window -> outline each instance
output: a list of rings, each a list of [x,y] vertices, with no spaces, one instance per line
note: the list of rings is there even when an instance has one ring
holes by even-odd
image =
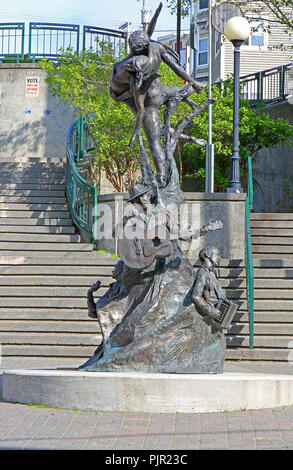
[[[199,3],[199,10],[207,9],[209,5],[207,4],[209,3],[208,0],[200,0]]]
[[[208,63],[208,39],[206,36],[205,38],[201,38],[199,39],[198,52],[198,65],[200,66],[209,64]]]
[[[264,23],[262,20],[255,20],[250,24],[251,28],[251,33],[248,39],[245,40],[243,44],[244,46],[257,47],[264,47],[265,45],[266,39]]]

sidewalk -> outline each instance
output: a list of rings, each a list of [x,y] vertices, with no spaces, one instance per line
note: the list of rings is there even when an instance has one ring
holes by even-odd
[[[234,450],[271,449],[278,450],[293,449],[293,406],[273,409],[218,413],[188,414],[175,413],[161,414],[102,412],[88,412],[84,411],[56,409],[8,403],[0,401],[0,449],[19,450],[23,449],[32,450],[40,449],[47,450],[153,450],[181,450],[205,449]],[[5,357],[0,365],[0,372],[5,369],[75,367],[81,364],[79,359],[62,359],[54,360],[46,358],[40,359],[33,358],[12,360]],[[271,373],[293,374],[293,365],[266,363],[246,363],[226,363],[226,371],[253,371]]]

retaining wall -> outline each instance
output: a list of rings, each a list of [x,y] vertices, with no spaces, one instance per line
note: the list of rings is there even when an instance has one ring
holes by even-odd
[[[15,155],[13,156],[66,157],[66,137],[70,125],[75,118],[75,110],[51,95],[48,90],[48,86],[45,80],[47,73],[36,64],[29,63],[15,64],[1,63],[0,68],[0,156]]]

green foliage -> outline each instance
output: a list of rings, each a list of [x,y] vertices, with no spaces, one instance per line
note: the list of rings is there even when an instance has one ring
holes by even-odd
[[[239,122],[239,137],[241,174],[243,179],[243,186],[246,187],[246,164],[248,156],[255,157],[261,148],[274,147],[279,144],[293,145],[293,127],[286,118],[272,119],[264,110],[264,106],[260,106],[257,110],[252,110],[248,102],[240,99]],[[231,80],[225,82],[225,87],[222,91],[218,86],[214,85],[212,89],[212,96],[218,100],[212,107],[212,136],[215,152],[215,191],[223,191],[227,187],[230,179],[231,156],[233,131],[233,84]],[[205,149],[186,142],[183,148],[182,157],[186,173],[185,176],[196,179],[202,179],[205,175]],[[196,123],[189,129],[189,133],[195,137],[207,139],[208,133],[208,113],[204,112],[196,119]],[[207,98],[207,90],[200,95],[193,94],[192,98],[199,104]]]
[[[128,149],[129,140],[132,133],[134,122],[134,116],[126,105],[122,103],[116,103],[110,98],[108,90],[112,67],[115,60],[113,50],[110,44],[99,42],[99,52],[83,52],[79,55],[70,49],[64,50],[57,65],[46,59],[41,60],[40,66],[48,72],[47,82],[51,93],[62,101],[66,102],[77,109],[77,114],[85,116],[88,123],[90,132],[95,144],[96,165],[105,170],[106,176],[117,191],[125,191],[125,178],[130,185],[134,184],[136,171],[139,166],[139,146],[135,145],[132,149]]]
[[[189,10],[192,3],[196,3],[197,0],[167,0],[167,7],[169,7],[171,11],[171,14],[175,14],[177,11],[177,7],[178,3],[180,4],[181,8],[181,16],[184,17],[188,16],[189,14]]]

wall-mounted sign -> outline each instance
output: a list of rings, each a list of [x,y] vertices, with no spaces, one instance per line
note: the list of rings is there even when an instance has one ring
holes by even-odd
[[[39,77],[26,77],[26,96],[35,97],[37,97],[39,94],[39,85],[40,81]]]

